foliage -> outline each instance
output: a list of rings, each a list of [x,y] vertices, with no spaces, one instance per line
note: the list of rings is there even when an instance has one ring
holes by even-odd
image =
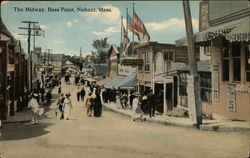
[[[96,49],[97,55],[98,53],[99,58],[96,58],[94,61],[98,63],[105,63],[106,61],[107,56],[106,51],[106,50],[109,46],[109,44],[107,42],[108,38],[107,37],[103,39],[97,39],[93,41],[92,46]],[[92,52],[93,55],[96,52]]]

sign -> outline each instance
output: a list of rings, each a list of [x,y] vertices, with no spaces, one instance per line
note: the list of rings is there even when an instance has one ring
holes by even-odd
[[[15,65],[13,64],[8,64],[7,69],[8,72],[14,71]]]
[[[233,85],[228,85],[227,92],[227,101],[228,107],[230,111],[235,112],[236,111],[235,104],[235,86]]]
[[[219,64],[216,64],[212,66],[212,97],[213,101],[219,101],[219,83],[218,79],[219,80],[218,65]]]
[[[143,65],[143,59],[125,59],[122,61],[123,65],[134,66],[138,66]]]
[[[204,1],[200,3],[200,14],[199,18],[200,16],[199,22],[199,26],[200,30],[198,31],[201,31],[206,30],[209,26],[209,19],[208,15],[209,17],[208,13],[209,15],[208,11],[209,7],[208,9],[208,2]]]

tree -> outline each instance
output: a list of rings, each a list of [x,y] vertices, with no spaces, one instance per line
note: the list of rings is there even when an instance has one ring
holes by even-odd
[[[107,57],[106,51],[105,49],[109,47],[109,44],[107,42],[108,38],[103,38],[105,39],[97,39],[93,41],[92,45],[96,50],[97,54],[98,52],[99,59],[98,59],[100,63],[102,63],[106,62],[106,55]],[[94,53],[93,51],[92,53]]]

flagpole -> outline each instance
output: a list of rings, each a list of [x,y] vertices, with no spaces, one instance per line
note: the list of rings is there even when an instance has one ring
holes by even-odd
[[[123,25],[123,16],[121,16],[121,32],[120,45],[119,57],[119,61],[120,63],[120,59],[122,54],[123,47],[122,49],[122,41],[123,29],[122,31],[123,27],[122,29]]]
[[[128,37],[128,8],[126,8],[126,18],[127,24],[126,22],[126,27],[127,39]]]
[[[134,6],[134,2],[133,5],[133,31],[132,42],[133,40],[132,45],[132,52],[134,56],[134,24],[135,26],[134,19],[134,12],[135,14]]]

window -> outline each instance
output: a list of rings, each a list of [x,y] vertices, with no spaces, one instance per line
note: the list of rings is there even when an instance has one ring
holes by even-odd
[[[207,55],[211,55],[210,50],[210,46],[205,46],[203,47],[204,51],[204,54]]]
[[[174,56],[173,58],[173,52],[169,51],[164,51],[164,59],[168,61],[173,61]]]
[[[143,71],[143,65],[139,65],[138,67],[138,71]],[[142,59],[142,54],[140,53],[138,57],[140,59]],[[145,60],[144,59],[144,61],[145,61]]]
[[[211,72],[200,72],[199,75],[200,73],[200,78],[201,94],[201,101],[208,102],[212,102],[212,88],[211,84],[212,86],[211,81]]]
[[[245,48],[246,62],[246,81],[249,82],[250,82],[250,45],[246,45]]]
[[[150,71],[150,64],[149,59],[148,52],[144,52],[145,62],[145,63],[144,67],[145,65],[144,70],[146,71]]]
[[[223,41],[222,56],[222,81],[229,81],[229,45],[228,41],[224,40]]]
[[[232,52],[233,68],[233,81],[241,81],[241,67],[240,58],[241,50],[240,48],[241,46],[239,42],[236,42],[232,43]]]
[[[179,81],[179,95],[182,96],[187,96],[187,77],[188,73],[180,73],[179,78],[180,76]]]

